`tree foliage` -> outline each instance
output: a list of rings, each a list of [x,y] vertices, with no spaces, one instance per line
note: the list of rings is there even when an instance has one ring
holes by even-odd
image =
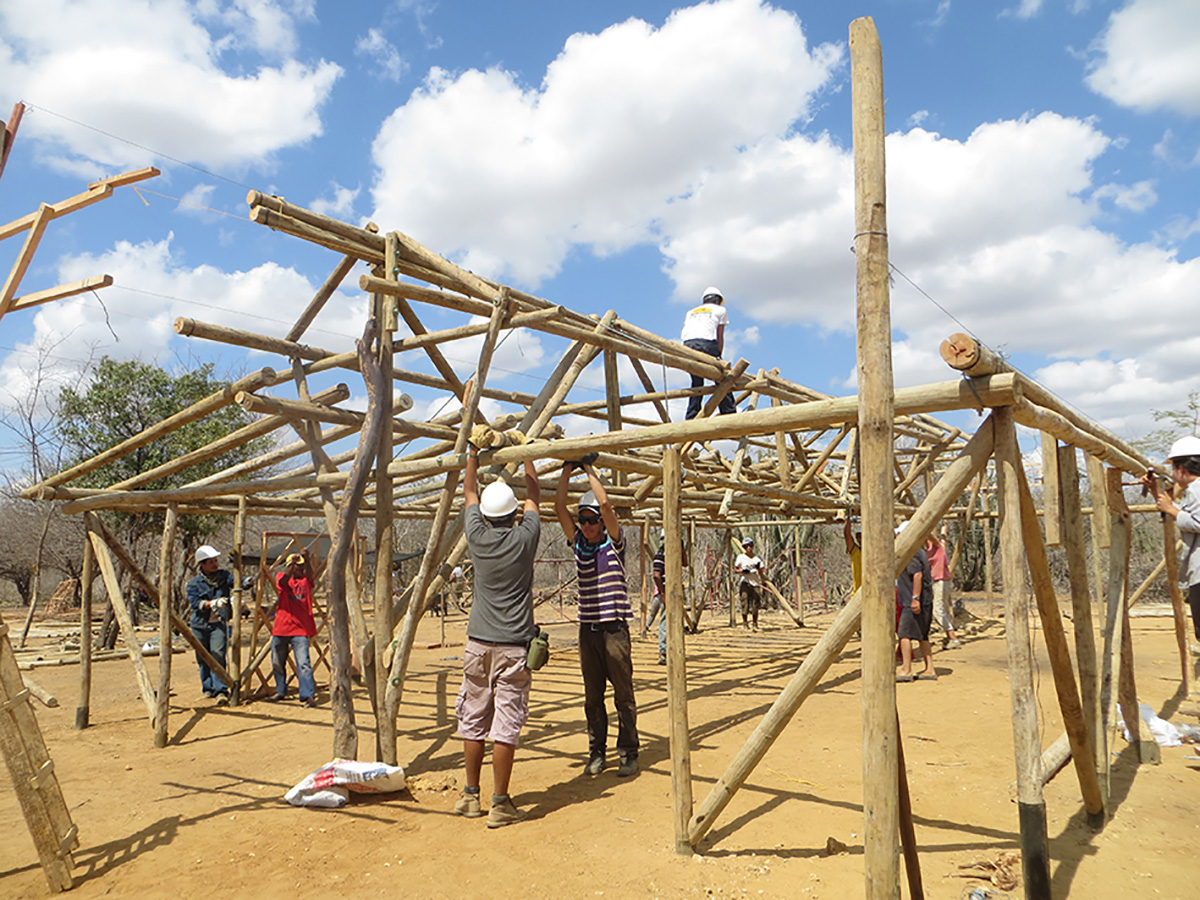
[[[174,375],[155,365],[103,357],[93,369],[93,377],[85,391],[67,387],[60,392],[58,430],[66,451],[66,466],[76,465],[122,442],[221,389],[229,383],[213,378],[211,363]],[[107,487],[153,469],[181,455],[198,450],[250,423],[253,417],[236,405],[225,406],[78,478],[73,484],[88,487]],[[260,454],[268,444],[261,438],[140,486],[150,491],[179,487]],[[214,532],[219,521],[212,517],[182,516],[178,522],[185,543]],[[134,541],[161,521],[161,515],[134,514],[124,520],[130,538]]]

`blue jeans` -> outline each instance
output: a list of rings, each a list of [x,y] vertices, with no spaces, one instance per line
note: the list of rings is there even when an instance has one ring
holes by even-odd
[[[666,653],[666,617],[665,611],[659,622],[658,637],[658,651],[660,657],[665,657]]]
[[[716,340],[693,339],[683,342],[687,347],[707,354],[719,358],[718,345]],[[696,417],[701,410],[702,404],[705,398],[698,396],[690,396],[685,420],[690,420]],[[718,414],[731,414],[736,412],[736,406],[732,391],[719,402]],[[691,378],[691,388],[703,387],[704,379],[700,376],[693,374]]]
[[[275,681],[277,697],[285,697],[287,688],[287,671],[286,666],[289,648],[293,653],[298,674],[299,697],[302,702],[311,699],[315,696],[315,683],[309,653],[309,640],[308,636],[273,636],[271,645],[272,669]]]
[[[223,668],[227,668],[226,652],[228,637],[227,626],[222,622],[207,623],[199,626],[193,622],[190,627],[194,635]],[[197,653],[197,661],[203,690],[209,695],[228,694],[229,688],[204,661]]]

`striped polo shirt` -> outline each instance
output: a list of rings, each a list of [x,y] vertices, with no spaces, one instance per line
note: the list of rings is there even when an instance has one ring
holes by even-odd
[[[614,541],[605,531],[602,542],[589,544],[578,527],[575,533],[573,545],[578,577],[578,618],[581,623],[589,623],[632,619],[632,614],[628,596],[624,556],[625,546],[623,531],[619,529],[618,537]]]

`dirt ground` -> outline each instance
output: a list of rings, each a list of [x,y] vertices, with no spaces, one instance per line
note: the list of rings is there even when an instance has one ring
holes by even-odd
[[[853,641],[723,813],[695,856],[676,855],[672,830],[665,668],[657,666],[653,640],[634,641],[642,773],[619,780],[613,767],[593,779],[583,775],[586,741],[572,625],[551,625],[552,660],[535,678],[532,709],[512,778],[515,801],[531,813],[528,821],[495,831],[451,813],[462,779],[461,744],[454,738],[453,701],[458,683],[465,616],[451,616],[445,623],[447,646],[414,651],[401,712],[399,756],[411,790],[389,795],[357,795],[341,810],[293,809],[281,799],[287,789],[330,758],[331,732],[327,692],[318,709],[257,701],[228,709],[202,697],[192,654],[175,654],[170,746],[157,751],[127,659],[95,664],[90,729],[75,731],[78,666],[41,668],[26,673],[60,699],[60,707],[36,709],[79,838],[74,897],[190,897],[201,893],[254,898],[329,896],[475,897],[496,894],[536,898],[721,896],[847,898],[863,894],[859,647]],[[958,650],[934,652],[938,681],[896,685],[926,897],[958,898],[986,886],[990,897],[1023,897],[1021,886],[1000,889],[971,864],[999,862],[1019,846],[1003,621],[984,619],[982,603],[971,601],[978,629]],[[1194,895],[1200,776],[1197,746],[1162,749],[1162,765],[1137,767],[1126,742],[1116,738],[1112,779],[1115,815],[1099,834],[1087,828],[1074,772],[1069,766],[1046,789],[1054,897],[1181,897]],[[778,613],[766,615],[758,633],[706,618],[687,646],[693,790],[697,803],[705,797],[833,615],[814,615],[802,631]],[[1170,618],[1133,619],[1139,697],[1166,718],[1195,723],[1182,712],[1196,703],[1178,695],[1178,660]],[[10,783],[0,781],[0,898],[45,897],[49,891]],[[1045,651],[1038,655],[1037,692],[1044,746],[1062,732]],[[370,759],[375,741],[365,691],[355,691],[363,756]],[[418,639],[437,642],[443,622],[427,617]],[[41,622],[36,635],[66,630]],[[492,784],[485,766],[484,807]],[[829,854],[830,838],[847,850]]]

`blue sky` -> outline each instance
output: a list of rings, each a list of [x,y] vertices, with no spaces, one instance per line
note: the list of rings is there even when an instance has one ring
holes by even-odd
[[[152,164],[164,175],[51,224],[20,293],[107,272],[117,284],[100,293],[8,315],[0,326],[0,408],[25,395],[38,351],[64,383],[100,353],[175,366],[213,359],[227,376],[281,361],[173,336],[173,318],[186,316],[282,336],[335,265],[335,255],[247,222],[246,191],[255,187],[346,220],[400,230],[474,270],[580,311],[618,314],[665,336],[676,337],[685,309],[709,283],[725,291],[732,320],[725,352],[832,395],[854,391],[854,276],[848,25],[858,15],[874,16],[883,46],[891,258],[900,273],[892,290],[896,384],[902,386],[948,379],[937,344],[952,331],[968,330],[1089,416],[1131,439],[1156,427],[1150,410],[1180,408],[1200,385],[1200,261],[1200,5],[1193,0],[883,0],[861,4],[724,0],[688,6],[649,2],[518,3],[420,2],[335,4],[304,0],[141,0],[0,0],[0,116],[19,100],[30,106],[0,185],[0,220],[8,221],[81,191],[91,180]],[[536,392],[563,346],[553,338],[525,333],[505,341],[489,382],[504,389]],[[355,273],[306,337],[311,343],[341,351],[360,333],[365,304]],[[477,340],[446,350],[464,376],[472,372]],[[413,389],[416,416],[439,410],[447,398]],[[596,399],[604,379],[596,370],[573,391],[572,399]],[[430,329],[459,323],[451,314],[429,310]],[[0,437],[0,469],[21,465]],[[6,272],[22,238],[0,244]],[[414,353],[397,364],[428,371]]]

